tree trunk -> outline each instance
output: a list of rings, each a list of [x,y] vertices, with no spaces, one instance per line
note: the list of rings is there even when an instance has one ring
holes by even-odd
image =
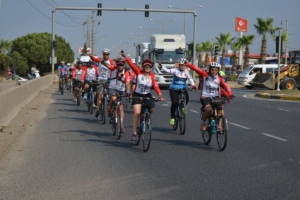
[[[225,50],[226,52],[225,46],[222,51],[222,70],[224,70],[225,66]]]
[[[266,56],[266,46],[267,40],[266,35],[263,35],[262,41],[261,52],[261,64],[265,64]]]
[[[246,68],[249,64],[249,48],[250,47],[246,46],[245,51],[245,57],[244,62],[245,60],[244,64]]]

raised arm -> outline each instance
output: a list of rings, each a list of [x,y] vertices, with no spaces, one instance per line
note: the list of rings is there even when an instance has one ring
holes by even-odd
[[[136,66],[135,65],[131,60],[129,57],[125,57],[126,61],[131,68],[134,72],[135,74],[139,74],[137,73],[141,70]]]
[[[188,63],[184,64],[192,70],[199,74],[199,76],[203,77],[202,78],[207,76],[207,72],[204,71],[194,65],[190,63]]]
[[[93,61],[97,62],[101,62],[102,59],[99,57],[97,57],[90,55],[90,57]]]

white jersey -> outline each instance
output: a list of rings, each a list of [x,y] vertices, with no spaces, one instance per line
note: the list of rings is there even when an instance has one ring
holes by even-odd
[[[111,89],[119,91],[125,91],[125,82],[127,77],[125,76],[129,73],[125,73],[125,70],[123,70],[120,74],[116,68],[113,72],[112,70],[111,77],[111,79],[109,87]]]
[[[168,73],[173,74],[173,78],[172,82],[170,86],[171,89],[182,89],[180,90],[186,89],[186,81],[189,80],[189,81],[192,86],[195,85],[195,84],[188,70],[186,69],[183,71],[179,71],[181,70],[177,68],[175,69],[168,69],[164,67],[162,67],[162,70]]]
[[[76,80],[80,80],[83,73],[83,69],[76,69],[75,74],[75,78]]]
[[[95,68],[94,67],[92,68],[89,67],[88,69],[87,67],[85,80],[89,81],[96,80],[96,77],[97,73]]]
[[[214,76],[216,77],[208,76],[204,78],[203,79],[202,95],[200,96],[207,97],[214,97],[219,96],[219,91],[220,81],[218,77],[218,75]]]
[[[144,74],[138,74],[140,75],[135,76],[135,82],[137,83],[135,91],[136,92],[140,94],[146,94],[150,93],[150,89],[152,86],[152,78],[151,76],[145,77]]]
[[[99,79],[102,80],[108,80],[106,79],[110,78],[110,70],[106,67],[100,63],[99,64],[99,68],[98,66],[99,70]],[[109,64],[110,64],[110,61],[108,60],[104,61]]]

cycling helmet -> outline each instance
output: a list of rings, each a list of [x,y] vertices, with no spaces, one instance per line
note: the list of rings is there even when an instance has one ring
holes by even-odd
[[[105,54],[110,54],[110,50],[108,49],[103,49],[102,53],[104,54],[107,53]]]
[[[116,59],[116,65],[122,64],[120,65],[125,65],[125,59],[121,57],[120,57]]]
[[[82,64],[84,63],[82,61],[78,61],[77,64],[77,65]]]
[[[88,62],[90,64],[94,64],[94,61],[90,59]]]
[[[147,65],[151,66],[152,69],[153,65],[153,61],[152,63],[151,59],[147,58],[143,61],[142,66],[143,67]]]
[[[221,65],[220,64],[215,62],[211,62],[209,66],[209,68],[218,68],[220,70],[221,69]]]
[[[70,63],[67,63],[67,66],[70,66]]]
[[[178,61],[180,65],[186,64],[185,63],[186,59],[184,58],[180,58],[179,61]]]

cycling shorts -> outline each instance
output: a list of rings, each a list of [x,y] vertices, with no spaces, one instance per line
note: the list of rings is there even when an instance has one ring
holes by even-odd
[[[81,80],[75,80],[73,81],[73,85],[74,89],[76,87],[81,87]]]
[[[108,80],[99,80],[98,84],[99,82],[99,85],[97,87],[97,91],[96,89],[97,93],[103,93],[105,85],[106,85],[107,81]]]
[[[88,84],[90,88],[92,82],[87,80],[84,80],[84,85]],[[97,91],[97,85],[93,85],[93,91]]]
[[[67,74],[60,74],[59,76],[59,80],[62,80],[64,78],[62,77],[67,77]]]
[[[148,105],[146,106],[150,109],[155,107],[155,105],[153,97],[151,93],[146,94],[142,94],[135,92],[134,92],[132,96],[133,97],[147,97],[151,99],[146,99],[144,103],[146,104],[144,105]],[[141,102],[139,98],[132,98],[132,105],[141,104]]]
[[[200,98],[200,102],[201,102],[203,108],[207,105],[211,105],[211,101],[212,103],[211,98],[206,98],[208,97],[204,98],[206,97],[202,98]],[[217,110],[222,110],[222,106],[218,106]]]

